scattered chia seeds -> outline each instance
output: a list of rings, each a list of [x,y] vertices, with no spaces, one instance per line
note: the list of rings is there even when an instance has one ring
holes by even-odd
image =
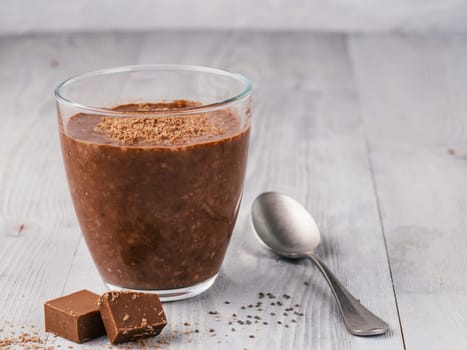
[[[258,332],[262,327],[274,324],[281,325],[285,328],[290,328],[299,322],[297,316],[303,317],[304,315],[300,310],[300,303],[292,304],[290,300],[293,298],[287,294],[281,294],[277,296],[271,293],[258,292],[257,296],[257,300],[249,304],[238,305],[240,313],[232,313],[230,318],[225,320],[231,332],[236,332],[245,331],[244,327],[256,324],[255,328]],[[207,313],[213,316],[216,322],[222,321],[221,313],[216,310],[212,310]],[[247,314],[240,310],[246,310],[251,309],[258,311],[267,311],[263,316],[251,314]],[[209,335],[220,337],[212,327],[209,331]],[[281,311],[272,312],[270,307],[275,307],[275,311],[279,306]],[[232,305],[231,301],[225,300],[223,304]],[[264,303],[261,299],[269,298],[269,302]],[[277,314],[287,319],[278,320]],[[241,329],[233,327],[236,323]],[[296,318],[287,318],[293,314]],[[188,321],[183,324],[189,326]],[[254,338],[254,335],[249,335],[250,338]],[[197,333],[200,331],[196,330],[193,332]],[[229,333],[224,336],[229,336]]]

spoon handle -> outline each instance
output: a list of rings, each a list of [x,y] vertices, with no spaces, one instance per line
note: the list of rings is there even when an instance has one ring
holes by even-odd
[[[336,300],[344,320],[345,325],[351,334],[359,336],[365,336],[380,335],[386,333],[389,329],[389,325],[366,308],[354,297],[350,293],[339,281],[323,262],[314,254],[309,254],[308,257],[314,262],[325,278],[329,285]]]

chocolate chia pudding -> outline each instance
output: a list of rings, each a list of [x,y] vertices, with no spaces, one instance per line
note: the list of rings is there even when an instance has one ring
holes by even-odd
[[[61,128],[60,134],[65,165],[75,209],[86,241],[98,270],[106,282],[118,287],[145,290],[164,290],[187,287],[206,281],[218,273],[233,229],[241,198],[248,149],[249,125],[242,125],[237,115],[230,108],[194,115],[170,116],[170,111],[198,105],[194,102],[180,100],[166,103],[126,104],[112,109],[132,113],[131,117],[116,117],[82,113],[73,115]],[[169,116],[149,117],[144,114],[166,110]]]

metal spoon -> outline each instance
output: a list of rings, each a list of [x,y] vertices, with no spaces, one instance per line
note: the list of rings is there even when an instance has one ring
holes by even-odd
[[[257,197],[252,206],[252,221],[254,229],[261,242],[275,253],[283,257],[293,259],[308,258],[315,263],[328,283],[337,302],[347,328],[351,334],[359,336],[368,336],[384,334],[389,330],[389,325],[364,307],[356,298],[351,295],[332,273],[313,252],[320,242],[320,235],[318,227],[309,213],[300,203],[288,196],[275,192],[266,192]]]

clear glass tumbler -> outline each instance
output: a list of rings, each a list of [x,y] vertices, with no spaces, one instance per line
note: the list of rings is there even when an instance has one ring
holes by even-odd
[[[241,200],[248,150],[251,109],[251,83],[242,76],[211,68],[173,65],[151,65],[113,68],[79,75],[63,82],[56,90],[59,130],[66,172],[75,210],[86,242],[100,275],[111,290],[142,290],[158,293],[163,301],[177,300],[194,296],[206,290],[213,284],[221,266],[233,229]]]

